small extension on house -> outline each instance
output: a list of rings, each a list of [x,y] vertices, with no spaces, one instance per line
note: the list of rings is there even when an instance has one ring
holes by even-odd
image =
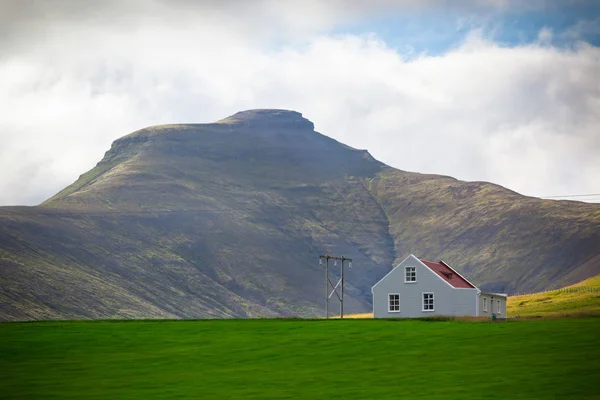
[[[506,294],[488,293],[483,292],[443,261],[433,262],[420,259],[411,254],[372,287],[373,301],[373,318],[411,318],[433,316],[486,316],[492,318],[506,318]]]

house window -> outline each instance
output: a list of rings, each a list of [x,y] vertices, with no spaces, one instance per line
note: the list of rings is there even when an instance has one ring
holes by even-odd
[[[388,296],[389,300],[389,304],[388,311],[391,312],[400,312],[400,305],[399,294],[389,294]]]
[[[405,267],[405,283],[416,282],[416,267]]]
[[[487,298],[484,297],[483,300],[483,311],[486,312],[487,312]]]
[[[423,293],[423,307],[422,311],[434,311],[434,293]]]
[[[497,306],[497,314],[500,314],[501,312],[501,306],[500,301],[498,301],[496,302]]]

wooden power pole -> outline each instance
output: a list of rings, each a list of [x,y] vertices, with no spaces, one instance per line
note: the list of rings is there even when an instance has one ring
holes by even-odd
[[[352,268],[352,259],[341,256],[319,255],[319,264],[325,266],[325,274],[326,296],[325,298],[326,318],[329,318],[329,299],[335,294],[340,302],[340,318],[343,318],[344,312],[344,263],[347,262],[349,268]],[[337,267],[337,262],[341,260],[340,280],[334,285],[331,280],[330,277],[329,261],[333,259],[333,267]],[[340,289],[340,293],[338,293],[338,286]],[[332,289],[330,293],[330,288]]]

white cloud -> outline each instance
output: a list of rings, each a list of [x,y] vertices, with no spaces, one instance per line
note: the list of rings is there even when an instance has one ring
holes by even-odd
[[[255,13],[250,18],[224,13],[238,3],[231,2],[228,9],[208,9],[190,16],[156,2],[164,19],[147,12],[138,19],[106,25],[105,21],[80,23],[65,32],[64,24],[49,24],[43,28],[44,38],[31,41],[28,46],[14,42],[4,44],[13,50],[0,59],[0,204],[34,204],[46,199],[96,164],[114,139],[148,125],[177,122],[210,122],[248,108],[290,108],[301,112],[315,123],[317,130],[353,146],[369,149],[374,156],[399,169],[445,174],[468,180],[489,180],[529,195],[600,192],[596,177],[600,175],[600,84],[600,49],[585,44],[567,52],[544,43],[504,49],[474,33],[463,44],[443,55],[404,58],[375,36],[331,36],[323,31],[340,17],[315,3],[308,4],[304,15],[294,15],[289,9]],[[265,25],[265,15],[281,19],[273,26],[284,27],[277,48],[272,48],[273,30],[253,32],[256,23]],[[306,25],[293,17],[305,20],[315,13],[322,18]]]
[[[551,43],[553,35],[552,29],[548,28],[549,27],[544,27],[539,31],[538,36],[538,41],[542,44],[547,44]]]

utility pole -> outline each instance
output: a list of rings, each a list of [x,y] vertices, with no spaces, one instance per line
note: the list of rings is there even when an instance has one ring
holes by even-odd
[[[340,318],[343,319],[344,311],[343,300],[344,302],[344,262],[348,262],[348,267],[352,269],[352,259],[350,258],[326,255],[319,255],[319,265],[325,265],[325,275],[326,295],[325,299],[326,303],[326,318],[329,318],[329,299],[333,296],[334,292],[340,302]],[[334,267],[337,266],[337,261],[341,261],[341,265],[340,278],[335,285],[332,282],[329,275],[329,260],[334,260]],[[341,293],[336,290],[340,287]],[[330,287],[333,290],[330,292]]]

